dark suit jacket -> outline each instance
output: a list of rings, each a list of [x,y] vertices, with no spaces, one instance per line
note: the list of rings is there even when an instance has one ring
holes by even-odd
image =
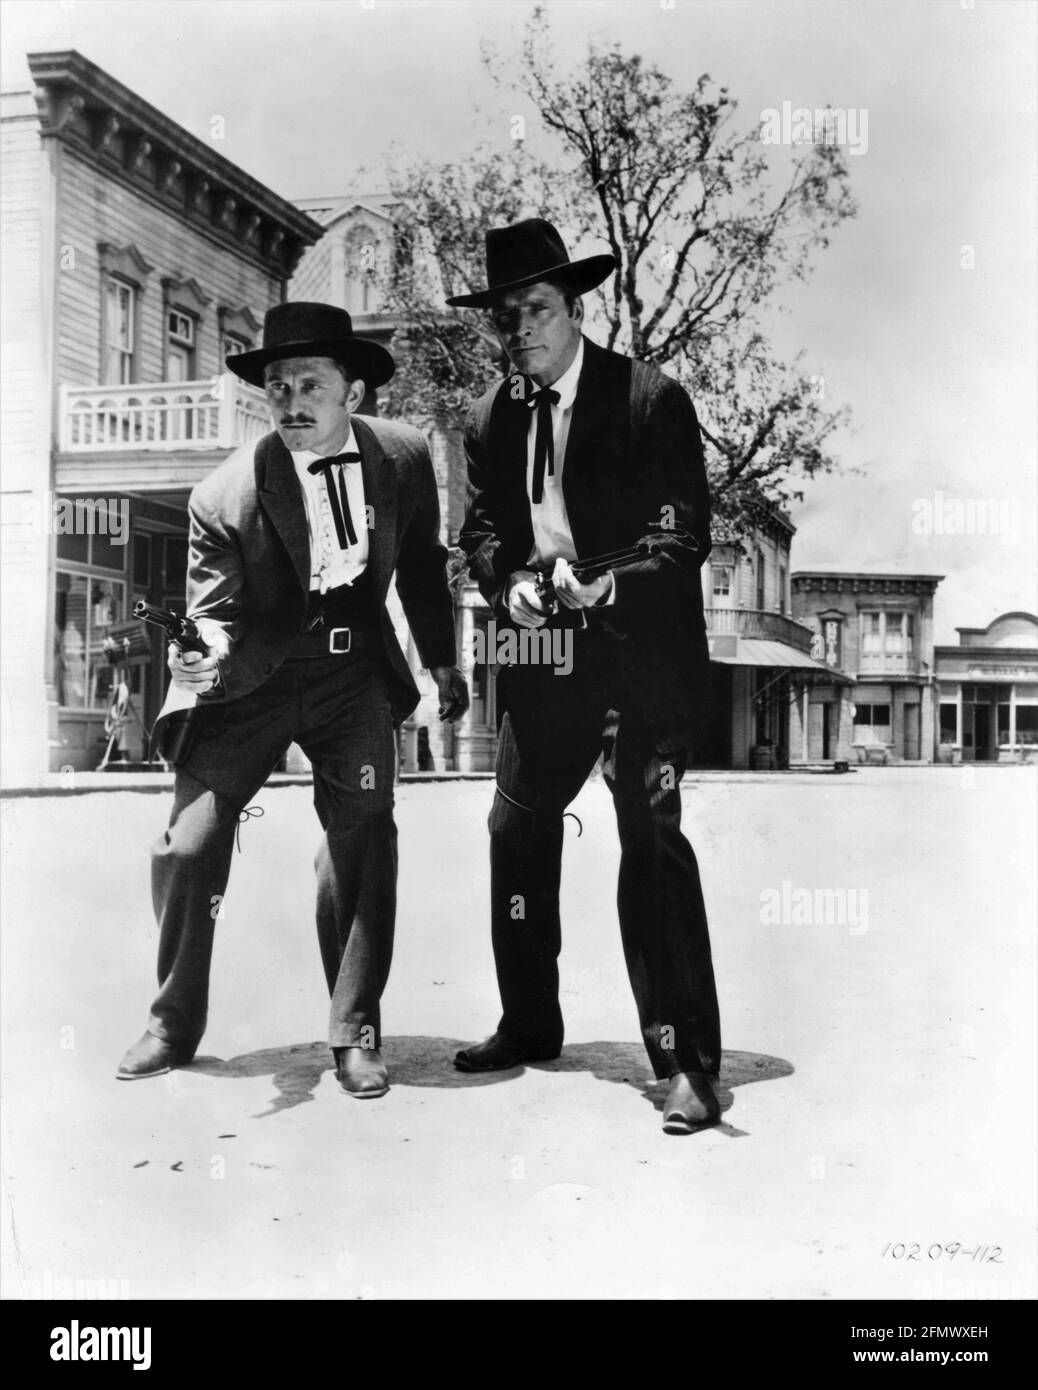
[[[698,420],[684,388],[650,365],[605,350],[584,339],[584,356],[564,458],[563,489],[578,558],[587,558],[630,545],[665,519],[685,528],[696,544],[679,559],[663,553],[616,577],[616,603],[601,614],[616,639],[616,660],[644,684],[643,712],[656,727],[686,728],[695,720],[696,704],[704,689],[709,661],[699,571],[710,549],[709,499]],[[475,403],[466,425],[465,444],[469,467],[470,502],[459,542],[469,558],[470,571],[499,620],[507,616],[501,604],[510,573],[527,568],[533,540],[526,480],[529,407],[513,398],[508,377]]]
[[[276,432],[265,436],[254,448],[239,450],[195,487],[189,500],[190,544],[187,590],[188,614],[218,622],[230,639],[229,655],[220,661],[221,686],[200,700],[205,703],[234,700],[259,687],[285,659],[304,624],[311,568],[305,504],[291,455]],[[420,696],[384,606],[394,568],[398,593],[424,666],[452,666],[456,663],[453,605],[445,577],[446,551],[439,538],[439,507],[435,480],[426,440],[416,428],[394,421],[354,416],[352,422],[362,464],[366,506],[373,508],[373,528],[369,533],[368,572],[379,614],[383,646],[392,677],[391,694],[395,718],[402,719],[414,709]]]

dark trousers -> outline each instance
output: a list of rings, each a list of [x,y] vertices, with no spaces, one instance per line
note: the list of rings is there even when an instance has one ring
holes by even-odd
[[[496,793],[489,820],[491,839],[492,938],[503,1013],[498,1029],[532,1052],[557,1050],[563,1039],[558,967],[561,939],[559,900],[564,814],[602,753],[605,778],[613,796],[621,847],[618,906],[622,942],[646,1050],[658,1079],[682,1071],[718,1074],[721,1060],[720,1026],[706,914],[695,854],[680,830],[680,779],[687,762],[685,739],[646,726],[640,717],[636,673],[623,671],[623,654],[614,640],[593,629],[575,636],[574,667],[570,675],[556,676],[549,665],[507,668],[507,710],[499,738]]]
[[[236,701],[205,706],[198,735],[187,762],[177,770],[171,823],[152,851],[152,893],[160,934],[158,973],[160,991],[152,1006],[148,1028],[158,1036],[193,1051],[206,1027],[209,974],[214,931],[227,885],[240,811],[246,807],[294,740],[313,763],[315,807],[325,834],[316,857],[318,940],[331,999],[329,1039],[331,1046],[380,1046],[380,1000],[390,970],[396,903],[397,845],[393,814],[396,749],[389,698],[380,663],[361,653],[286,661],[259,689]]]

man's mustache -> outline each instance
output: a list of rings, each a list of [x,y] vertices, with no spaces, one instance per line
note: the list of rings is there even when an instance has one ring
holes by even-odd
[[[288,416],[282,418],[280,422],[283,426],[306,424],[314,424],[313,420],[306,417]]]

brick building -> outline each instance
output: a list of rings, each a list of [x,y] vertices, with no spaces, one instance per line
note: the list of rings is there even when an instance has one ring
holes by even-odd
[[[850,678],[854,686],[843,691],[835,684],[820,684],[807,693],[802,724],[806,760],[934,762],[936,730],[933,597],[943,576],[816,571],[802,571],[792,575],[792,610],[795,618],[813,632],[813,654],[831,670],[834,682],[841,676]]]
[[[186,500],[191,487],[239,444],[259,437],[271,428],[263,396],[223,371],[224,354],[254,345],[266,308],[284,298],[301,252],[322,234],[318,224],[74,51],[29,54],[32,88],[3,94],[0,109],[4,177],[2,195],[3,419],[3,721],[6,780],[24,780],[48,769],[95,767],[106,745],[105,726],[117,679],[125,678],[135,707],[120,737],[124,757],[140,756],[141,728],[155,717],[165,679],[163,642],[142,640],[139,624],[125,622],[134,599],[183,606],[186,559]],[[132,633],[131,660],[116,669],[106,656],[105,641]]]

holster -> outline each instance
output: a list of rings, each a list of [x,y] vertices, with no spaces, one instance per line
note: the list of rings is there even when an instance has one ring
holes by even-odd
[[[189,709],[172,711],[155,723],[150,742],[149,755],[152,760],[159,757],[175,768],[187,761],[195,741],[202,712],[200,706]]]

